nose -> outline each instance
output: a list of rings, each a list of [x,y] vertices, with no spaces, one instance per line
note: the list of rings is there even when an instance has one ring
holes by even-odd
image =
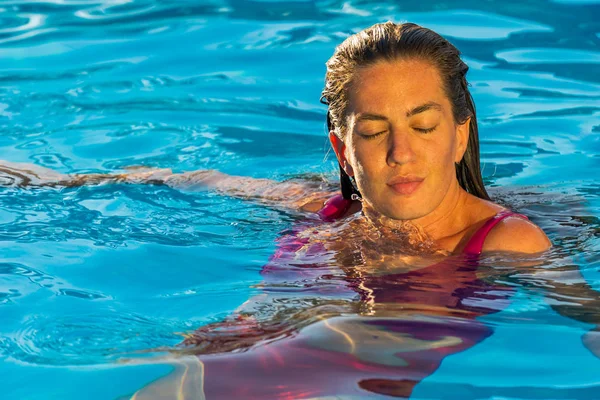
[[[395,166],[409,163],[415,160],[415,156],[413,138],[411,134],[405,130],[394,130],[389,136],[389,146],[386,163],[390,166]]]

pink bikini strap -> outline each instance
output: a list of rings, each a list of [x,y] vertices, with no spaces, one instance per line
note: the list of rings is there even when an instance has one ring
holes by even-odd
[[[487,220],[484,224],[471,238],[464,249],[462,253],[469,255],[480,255],[482,251],[485,239],[489,233],[493,228],[495,226],[504,219],[511,216],[517,216],[525,219],[529,219],[524,215],[516,213],[509,210],[503,210],[497,214],[493,217]]]
[[[334,221],[344,216],[352,204],[352,200],[344,199],[342,195],[337,195],[327,200],[323,208],[317,212],[320,217],[323,221],[330,222]]]

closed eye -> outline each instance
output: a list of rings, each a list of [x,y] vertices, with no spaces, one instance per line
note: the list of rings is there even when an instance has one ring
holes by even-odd
[[[358,134],[362,137],[366,139],[372,139],[381,135],[387,132],[387,130],[383,131],[371,134]]]
[[[421,133],[429,133],[433,131],[437,128],[437,124],[436,126],[429,128],[412,128]]]

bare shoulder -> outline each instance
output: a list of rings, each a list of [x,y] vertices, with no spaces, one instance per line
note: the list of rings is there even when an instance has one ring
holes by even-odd
[[[323,194],[312,196],[308,199],[304,199],[300,201],[298,201],[297,205],[301,211],[312,213],[316,213],[322,209],[325,205],[327,201],[331,196],[332,194],[327,193]]]
[[[483,247],[483,251],[504,251],[533,254],[547,250],[553,245],[541,228],[530,221],[518,216],[511,216],[505,218],[492,229],[486,238]]]

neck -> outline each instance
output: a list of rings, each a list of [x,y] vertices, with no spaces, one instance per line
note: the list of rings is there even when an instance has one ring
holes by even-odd
[[[470,196],[458,183],[458,181],[454,181],[439,206],[430,213],[420,218],[410,221],[419,226],[432,240],[436,240],[450,236],[459,232],[468,224],[465,220],[465,213],[456,211],[467,209],[466,205]]]
[[[468,193],[455,181],[451,186],[440,204],[437,208],[430,213],[422,217],[411,220],[396,220],[386,217],[372,209],[368,204],[363,204],[363,213],[374,226],[383,230],[392,229],[397,233],[402,232],[408,234],[418,241],[429,242],[433,242],[460,232],[467,224],[464,213],[456,212],[458,210],[464,210],[469,197]]]

